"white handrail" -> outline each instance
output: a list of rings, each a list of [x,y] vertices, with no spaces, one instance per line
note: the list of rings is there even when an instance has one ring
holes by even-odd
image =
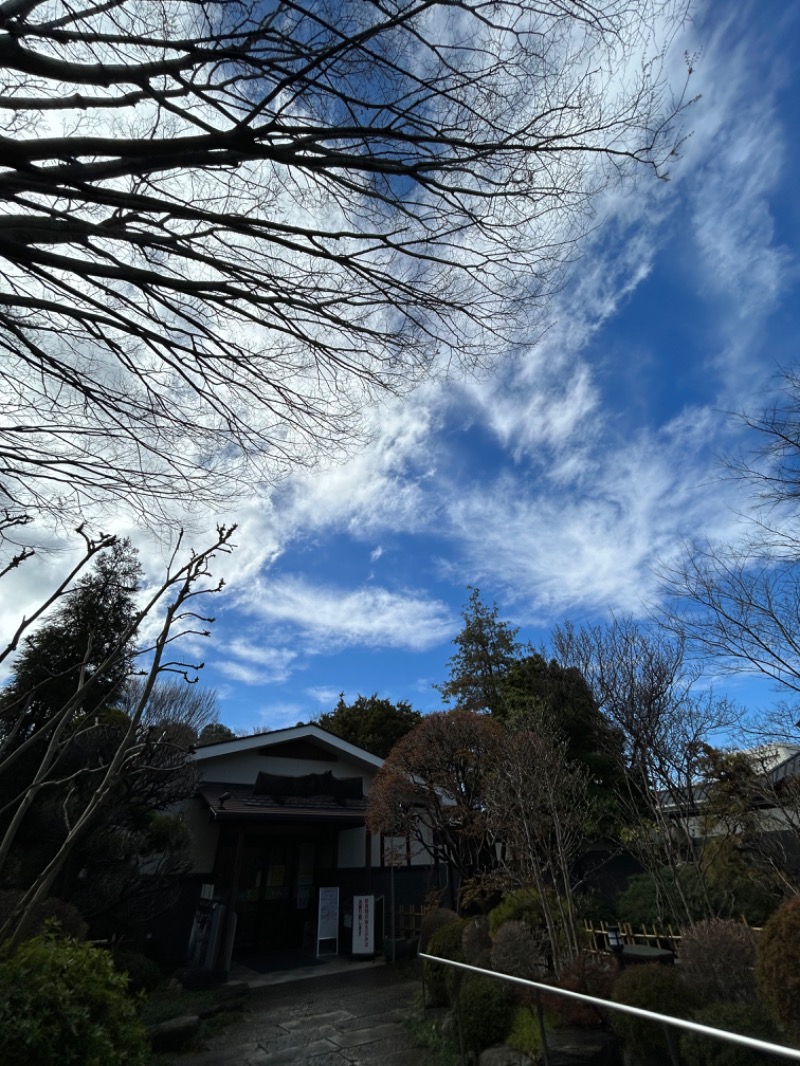
[[[420,958],[433,962],[476,973],[531,988],[537,991],[558,995],[599,1006],[606,1009],[615,1010],[727,1041],[757,1050],[779,1055],[800,1062],[800,1049],[775,1044],[755,1038],[718,1029],[699,1023],[615,1002],[498,972],[434,956],[420,952]]]

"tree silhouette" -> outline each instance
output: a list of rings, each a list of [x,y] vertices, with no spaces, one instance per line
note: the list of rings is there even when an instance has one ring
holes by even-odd
[[[407,390],[433,367],[477,362],[538,335],[547,301],[574,251],[593,199],[611,181],[627,180],[641,165],[660,175],[680,139],[675,120],[682,108],[664,87],[660,59],[682,16],[683,0],[609,0],[598,6],[571,0],[487,3],[482,0],[230,0],[221,5],[202,0],[92,0],[76,7],[59,0],[0,1],[3,134],[0,156],[0,377],[5,414],[0,432],[0,490],[13,510],[77,513],[94,503],[136,504],[152,523],[180,495],[219,501],[346,445],[364,431],[359,417],[376,392]]]

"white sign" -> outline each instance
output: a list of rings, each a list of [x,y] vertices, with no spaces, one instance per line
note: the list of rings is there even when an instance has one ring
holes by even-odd
[[[320,887],[319,896],[317,942],[317,955],[321,955],[320,946],[322,941],[335,940],[334,954],[338,954],[339,895],[339,887]]]
[[[353,930],[352,951],[353,955],[372,955],[374,951],[374,904],[375,898],[372,894],[362,896],[355,896],[353,900]]]

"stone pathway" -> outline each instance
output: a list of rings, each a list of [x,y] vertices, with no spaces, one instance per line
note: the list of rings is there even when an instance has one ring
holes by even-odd
[[[426,1053],[416,1047],[402,1019],[410,1012],[417,990],[417,982],[405,979],[390,967],[376,965],[368,969],[261,988],[251,993],[245,1017],[208,1042],[206,1050],[176,1057],[177,1066],[347,1066],[423,1066]]]

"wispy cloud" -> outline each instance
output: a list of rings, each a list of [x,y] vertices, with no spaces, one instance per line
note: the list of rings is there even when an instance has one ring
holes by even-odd
[[[274,576],[240,592],[236,598],[239,611],[263,621],[299,630],[304,647],[320,651],[329,651],[348,645],[424,650],[448,638],[454,626],[450,609],[443,603],[428,599],[423,593],[398,593],[374,587],[352,589],[316,585],[300,576]]]
[[[279,682],[287,680],[298,657],[297,652],[287,647],[274,647],[266,643],[258,644],[243,638],[238,638],[217,649],[218,657],[214,665],[220,673],[237,681],[250,685],[256,685]]]

